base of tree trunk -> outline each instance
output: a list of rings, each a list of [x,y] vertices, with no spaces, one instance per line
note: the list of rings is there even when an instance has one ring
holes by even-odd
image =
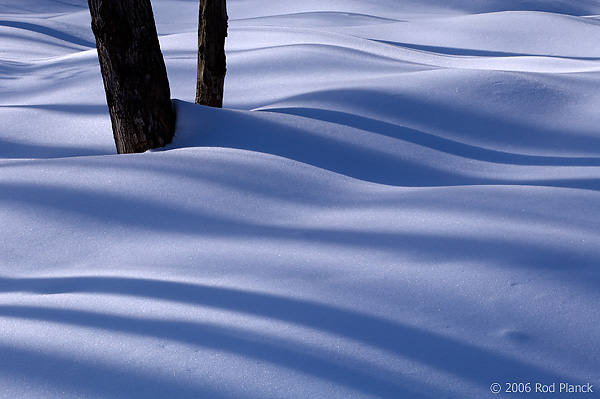
[[[171,102],[169,85],[163,57],[161,53],[150,0],[88,0],[92,21],[92,29],[95,35],[100,65],[118,153],[136,153],[163,146],[171,142],[175,128],[175,115]]]

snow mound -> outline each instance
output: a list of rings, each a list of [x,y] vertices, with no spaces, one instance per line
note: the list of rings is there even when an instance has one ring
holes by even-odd
[[[486,398],[496,383],[505,391],[507,383],[599,385],[600,216],[600,98],[598,1],[440,1],[344,0],[295,2],[228,0],[230,24],[224,110],[194,105],[197,1],[152,1],[178,119],[175,139],[169,147],[141,154],[116,156],[86,1],[5,0],[0,6],[0,318],[0,385],[3,396],[13,398],[423,398]],[[568,394],[569,398],[589,398],[591,394]],[[535,393],[536,398],[554,398],[555,394]],[[529,398],[533,393],[503,394]]]

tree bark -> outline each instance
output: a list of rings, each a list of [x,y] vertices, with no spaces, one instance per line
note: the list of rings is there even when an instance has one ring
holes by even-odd
[[[88,0],[92,23],[92,29],[96,38],[99,60],[111,118],[114,137],[118,153],[133,153],[163,146],[171,142],[175,127],[175,115],[171,102],[169,85],[165,66],[159,43],[150,0]]]
[[[196,103],[209,106],[221,108],[223,103],[223,98],[224,82],[226,71],[225,40],[227,33],[227,23],[228,19],[226,7],[226,0],[200,0],[198,32],[198,65],[197,76]]]

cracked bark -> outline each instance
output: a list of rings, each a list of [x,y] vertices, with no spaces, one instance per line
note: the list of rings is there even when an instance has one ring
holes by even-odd
[[[197,74],[196,103],[209,106],[221,108],[223,104],[224,81],[226,72],[225,39],[227,35],[227,19],[226,0],[200,0],[198,32],[198,67]]]
[[[165,66],[159,43],[150,0],[88,0],[92,23],[92,29],[96,39],[98,54],[117,150],[119,154],[141,152],[168,144],[173,138],[175,126],[175,115],[171,102],[169,85]]]

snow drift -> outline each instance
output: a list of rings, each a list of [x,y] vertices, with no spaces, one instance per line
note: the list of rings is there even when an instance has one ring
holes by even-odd
[[[224,110],[194,106],[197,1],[152,1],[178,116],[176,139],[167,149],[134,155],[116,156],[86,1],[6,0],[0,7],[0,348],[0,385],[6,398],[200,398],[476,398],[495,397],[489,387],[513,382],[591,384],[599,388],[600,218],[600,69],[598,1],[406,1],[353,0],[288,2],[229,0],[228,70]],[[557,394],[517,393],[498,396],[553,397]]]

